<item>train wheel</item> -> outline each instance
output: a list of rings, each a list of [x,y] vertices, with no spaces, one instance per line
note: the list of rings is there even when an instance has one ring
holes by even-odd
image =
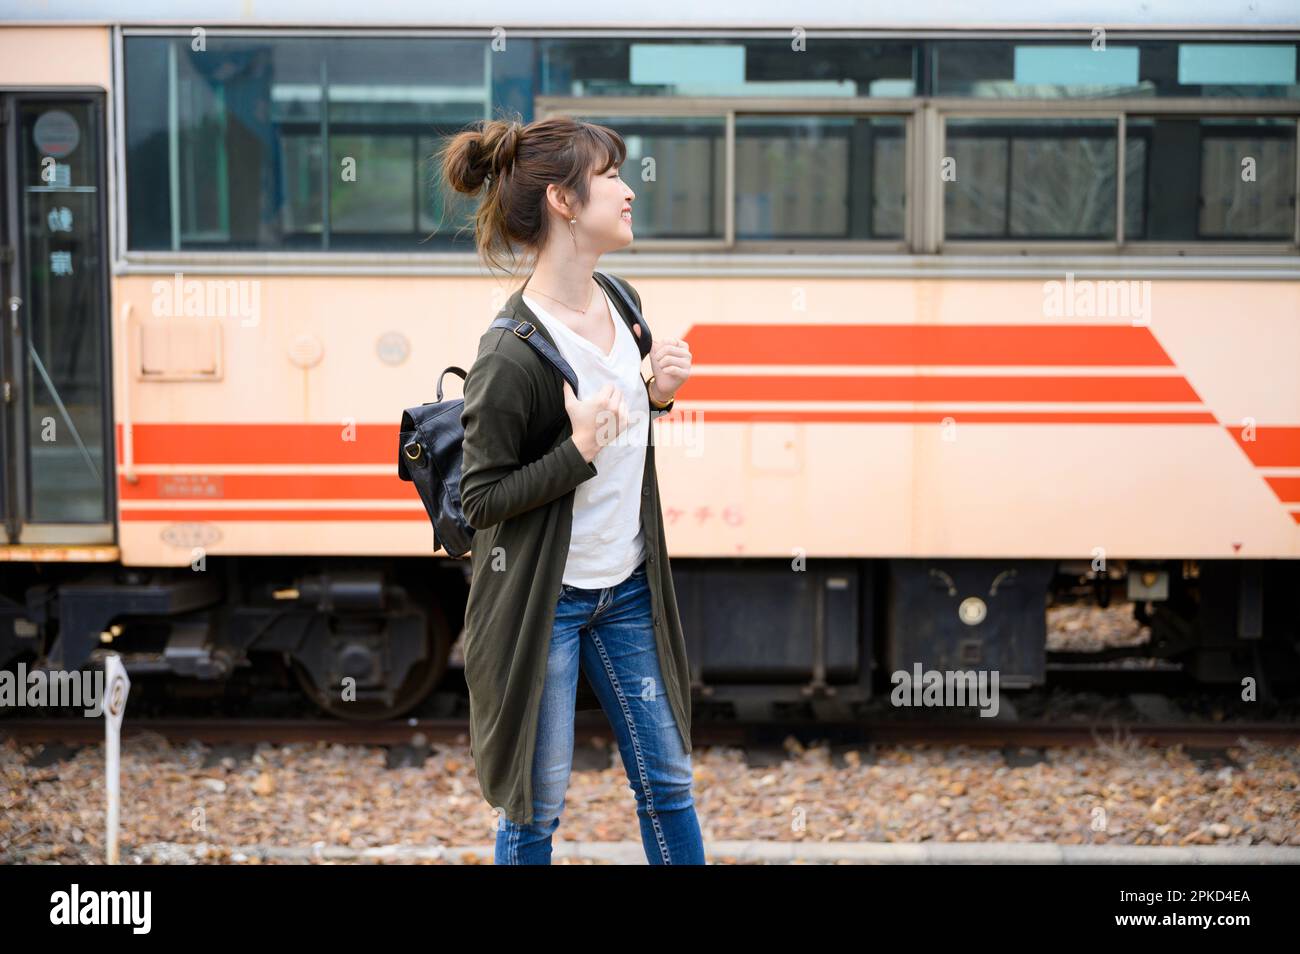
[[[292,667],[300,686],[309,699],[325,713],[346,721],[372,722],[397,718],[408,713],[425,699],[445,674],[451,649],[451,635],[445,617],[435,603],[424,607],[428,620],[424,658],[413,664],[391,700],[361,699],[345,702],[336,691],[327,690],[318,685],[307,668],[296,659],[292,660]]]

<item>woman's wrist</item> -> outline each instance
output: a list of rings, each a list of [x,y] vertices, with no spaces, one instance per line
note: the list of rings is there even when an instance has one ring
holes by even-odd
[[[647,388],[649,396],[652,402],[661,405],[667,405],[673,401],[673,394],[663,395],[660,393],[657,385],[656,376],[652,375],[647,384]]]
[[[580,435],[576,433],[572,435],[572,439],[581,456],[589,463],[594,460],[595,456],[599,453],[600,447],[594,435]]]

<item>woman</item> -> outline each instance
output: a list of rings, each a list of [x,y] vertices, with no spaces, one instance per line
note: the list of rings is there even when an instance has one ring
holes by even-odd
[[[530,264],[526,280],[501,311],[521,324],[484,333],[464,385],[462,509],[475,532],[464,641],[465,674],[470,693],[472,750],[483,795],[500,811],[495,852],[497,864],[549,864],[572,764],[574,713],[579,667],[612,724],[632,790],[647,860],[653,864],[704,864],[703,846],[691,790],[690,675],[664,538],[650,419],[668,411],[690,371],[690,351],[680,339],[656,339],[651,347],[651,378],[643,380],[637,338],[593,274],[600,256],[632,242],[630,207],[635,196],[618,174],[627,149],[616,131],[566,116],[532,122],[484,121],[452,138],[440,155],[443,177],[458,192],[484,195],[475,218],[477,250],[490,266],[521,248]],[[580,397],[525,338],[537,333],[575,369]]]

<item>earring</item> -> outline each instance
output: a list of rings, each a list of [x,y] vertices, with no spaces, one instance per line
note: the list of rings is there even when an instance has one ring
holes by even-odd
[[[577,247],[576,232],[574,228],[574,224],[576,224],[577,220],[576,216],[569,219],[571,235],[572,236],[576,251]]]

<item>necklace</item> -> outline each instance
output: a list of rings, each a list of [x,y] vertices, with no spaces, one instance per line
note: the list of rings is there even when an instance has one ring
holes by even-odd
[[[579,313],[585,315],[591,306],[591,302],[594,297],[595,286],[592,284],[586,308],[578,309],[559,299],[539,291],[537,293],[565,305],[565,306],[571,310]]]

